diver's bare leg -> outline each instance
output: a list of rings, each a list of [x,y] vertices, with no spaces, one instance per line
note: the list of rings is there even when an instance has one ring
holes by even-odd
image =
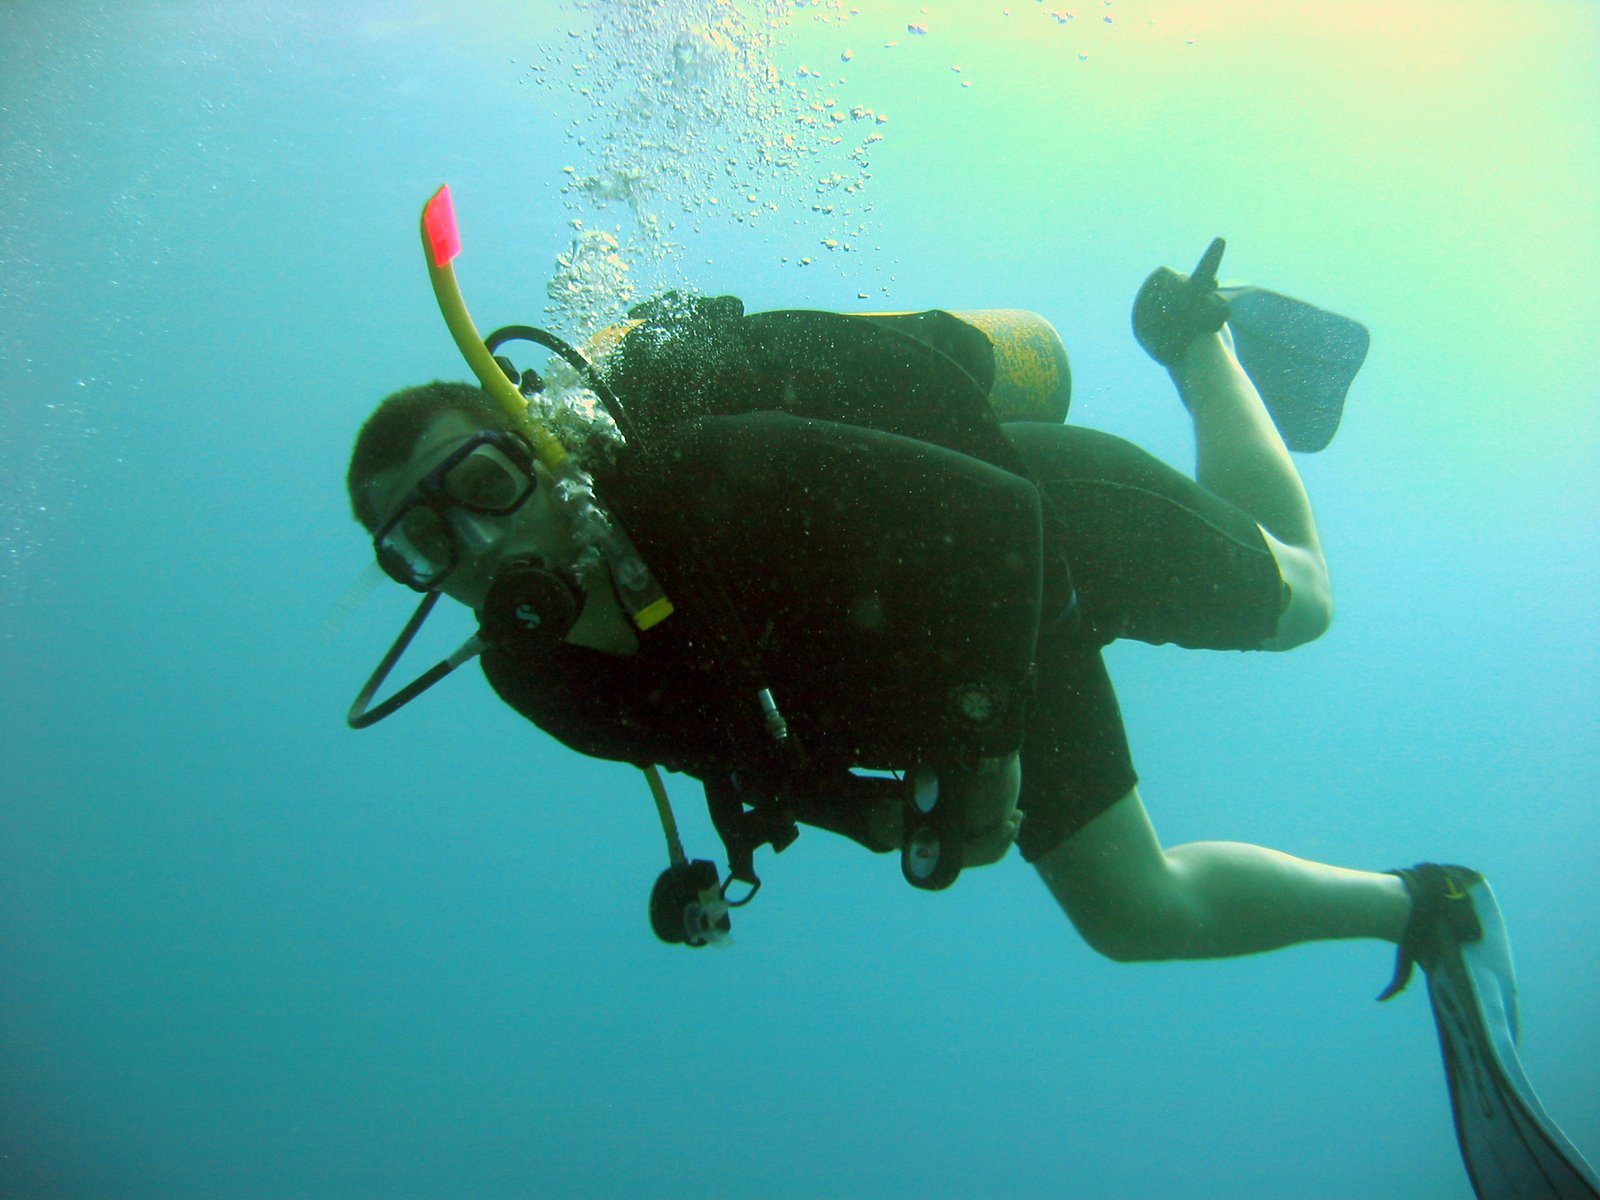
[[[1248,512],[1263,528],[1288,545],[1321,551],[1310,502],[1293,462],[1256,389],[1234,355],[1231,338],[1226,331],[1193,339],[1171,374],[1195,422],[1197,447],[1196,478],[1202,485]]]
[[[1220,958],[1256,953],[1313,940],[1369,938],[1399,941],[1411,906],[1402,881],[1395,876],[1331,867],[1244,843],[1200,842],[1162,850],[1136,789],[1035,865],[1046,885],[1086,941],[1098,951],[1118,961]]]
[[[1204,487],[1247,512],[1262,529],[1279,564],[1288,592],[1278,638],[1268,648],[1284,648],[1318,637],[1331,619],[1331,593],[1326,565],[1310,502],[1295,465],[1260,397],[1235,356],[1230,333],[1225,328],[1216,334],[1194,338],[1170,372],[1195,422],[1197,452],[1196,479]]]

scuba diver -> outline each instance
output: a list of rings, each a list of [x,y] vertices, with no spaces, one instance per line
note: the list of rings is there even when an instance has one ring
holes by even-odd
[[[1515,986],[1500,913],[1481,875],[1454,865],[1363,872],[1228,841],[1162,846],[1146,811],[1101,649],[1119,637],[1205,649],[1284,651],[1319,637],[1332,617],[1328,573],[1311,507],[1289,452],[1326,445],[1368,344],[1359,324],[1262,289],[1219,286],[1220,237],[1189,276],[1161,267],[1140,288],[1131,313],[1135,339],[1169,374],[1196,430],[1197,466],[1192,479],[1121,439],[1064,422],[1071,378],[1060,340],[1039,317],[1011,312],[883,314],[747,313],[736,298],[657,297],[590,344],[596,360],[544,331],[516,325],[479,340],[453,281],[459,241],[446,188],[424,210],[424,243],[440,308],[481,386],[439,382],[390,395],[359,431],[347,479],[353,509],[389,576],[424,596],[415,615],[351,708],[354,727],[385,718],[474,655],[502,700],[573,750],[643,768],[661,814],[671,863],[651,894],[650,921],[661,939],[696,947],[726,938],[732,909],[754,898],[758,848],[785,849],[807,824],[895,854],[909,883],[933,890],[1018,848],[1087,943],[1116,961],[1223,958],[1325,939],[1376,938],[1399,947],[1390,998],[1423,966],[1438,1024],[1463,1153],[1479,1196],[1600,1197],[1594,1174],[1539,1105],[1516,1056]],[[475,610],[480,629],[458,652],[382,703],[372,698],[441,594]],[[683,854],[658,771],[697,778],[727,850],[729,873]],[[583,413],[494,351],[517,338],[542,343],[567,363],[604,410]]]

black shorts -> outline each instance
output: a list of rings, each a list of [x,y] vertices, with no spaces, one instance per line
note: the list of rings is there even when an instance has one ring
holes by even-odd
[[[1003,427],[1060,517],[1079,605],[1079,619],[1071,629],[1046,633],[1039,645],[1039,681],[1021,752],[1022,781],[1019,805],[1025,816],[1017,845],[1026,861],[1038,860],[1127,794],[1137,781],[1115,695],[1101,659],[1101,647],[1119,638],[1211,649],[1255,650],[1275,633],[1284,597],[1278,566],[1252,517],[1120,437],[1080,427],[1022,422]]]

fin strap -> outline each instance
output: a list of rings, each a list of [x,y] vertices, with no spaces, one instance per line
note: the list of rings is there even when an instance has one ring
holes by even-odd
[[[1389,983],[1376,998],[1379,1002],[1387,1001],[1404,990],[1409,985],[1417,959],[1402,942],[1397,952],[1395,969]]]
[[[1389,1000],[1407,987],[1417,964],[1430,971],[1446,946],[1475,942],[1482,938],[1482,926],[1467,894],[1467,888],[1480,881],[1482,876],[1466,868],[1422,862],[1413,868],[1400,868],[1385,872],[1401,879],[1411,899],[1411,912],[1397,949],[1395,970],[1389,983],[1376,999],[1380,1002]]]

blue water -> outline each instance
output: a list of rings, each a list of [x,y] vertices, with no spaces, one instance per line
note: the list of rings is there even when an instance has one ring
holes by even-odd
[[[1379,1008],[1392,953],[1378,943],[1323,945],[1225,963],[1117,966],[1092,954],[1016,857],[932,896],[906,888],[894,863],[813,831],[762,870],[768,884],[725,951],[686,952],[653,941],[643,911],[663,850],[638,773],[576,758],[499,704],[473,670],[371,733],[346,731],[343,709],[410,607],[387,585],[330,635],[323,630],[369,554],[341,493],[350,439],[378,396],[420,380],[464,375],[427,291],[414,226],[422,200],[449,179],[469,244],[461,272],[481,322],[541,319],[550,267],[571,236],[562,169],[590,151],[566,136],[584,98],[525,79],[584,14],[551,6],[485,7],[449,22],[430,6],[22,3],[0,9],[0,430],[9,466],[0,481],[0,1195],[8,1197],[913,1197],[1466,1197],[1422,989]],[[1494,881],[1519,955],[1528,1071],[1576,1143],[1600,1152],[1596,623],[1596,323],[1583,281],[1600,280],[1595,239],[1569,245],[1566,281],[1532,272],[1514,288],[1428,272],[1450,258],[1451,221],[1494,221],[1502,206],[1414,173],[1400,199],[1371,181],[1427,155],[1379,144],[1362,188],[1328,199],[1306,182],[1229,198],[1176,170],[1095,168],[1018,187],[1045,131],[1091,142],[1100,115],[1062,87],[1025,112],[976,88],[922,105],[920,77],[881,75],[877,105],[895,114],[873,180],[873,249],[797,267],[829,230],[818,224],[682,228],[681,274],[761,307],[1031,306],[1057,322],[1075,359],[1074,419],[1131,437],[1182,466],[1190,454],[1182,409],[1126,333],[1127,304],[1146,270],[1188,264],[1215,232],[1229,233],[1233,268],[1368,320],[1375,345],[1334,446],[1304,465],[1333,565],[1340,615],[1327,638],[1287,656],[1239,656],[1120,645],[1110,655],[1147,801],[1164,840],[1237,839],[1376,870],[1427,858],[1476,864]],[[1529,227],[1543,169],[1577,181],[1558,201],[1593,214],[1592,138],[1564,157],[1522,163],[1529,207],[1502,218]],[[721,857],[692,785],[672,784],[692,854]],[[429,632],[419,663],[466,634],[460,615]],[[1074,67],[1135,70],[1098,46]],[[1395,228],[1359,255],[1346,232]],[[1269,158],[1275,148],[1227,145],[1228,158]],[[1545,262],[1533,238],[1501,253]],[[1544,53],[1531,35],[1505,53]]]

